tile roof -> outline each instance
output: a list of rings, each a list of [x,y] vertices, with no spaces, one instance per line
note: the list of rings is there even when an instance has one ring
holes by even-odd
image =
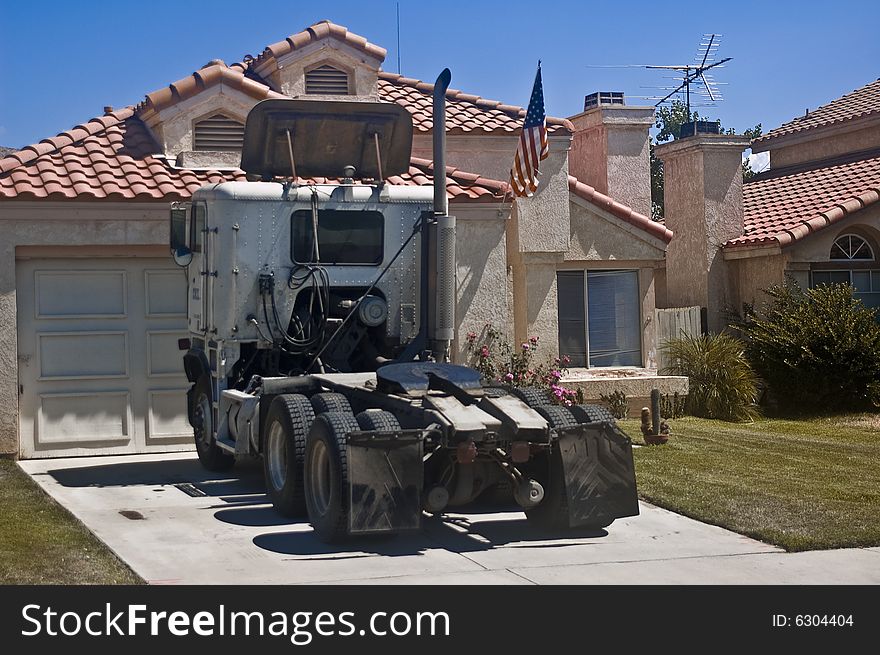
[[[128,107],[91,120],[57,136],[27,147],[0,160],[0,199],[51,199],[172,201],[188,199],[195,190],[207,184],[247,179],[242,170],[194,170],[174,168],[164,158],[155,154],[159,149],[141,120],[135,116],[134,108]],[[496,202],[502,200],[508,186],[504,183],[448,167],[447,191],[452,202]],[[425,186],[433,184],[431,161],[413,158],[409,171],[404,175],[390,177],[388,181],[394,184]],[[308,180],[319,184],[325,180]]]
[[[363,37],[348,31],[346,27],[333,23],[328,20],[322,20],[300,32],[289,36],[284,40],[268,46],[263,51],[258,57],[252,60],[252,66],[259,67],[269,59],[282,57],[292,51],[303,48],[310,44],[331,36],[335,36],[349,45],[383,62],[387,53],[386,49],[369,42]],[[243,63],[236,66],[242,67]]]
[[[750,247],[770,245],[785,247],[880,200],[880,151],[871,151],[824,163],[819,167],[779,170],[760,175],[743,185],[744,236],[726,242],[725,248]]]
[[[222,83],[237,89],[259,101],[268,98],[283,98],[287,97],[274,91],[268,86],[246,76],[242,69],[237,67],[228,67],[221,61],[212,62],[201,69],[163,88],[146,95],[145,99],[137,107],[139,114],[150,109],[159,111],[194,96],[204,90]]]
[[[515,133],[520,131],[526,112],[524,108],[486,99],[454,89],[448,89],[446,94],[447,102],[447,133],[469,133],[473,132],[492,133]],[[391,73],[379,72],[378,92],[382,99],[400,104],[412,114],[415,129],[420,132],[430,132],[432,128],[432,104],[433,84]],[[566,119],[547,116],[548,134],[566,134],[574,132],[574,126]]]
[[[762,144],[772,139],[797,133],[810,129],[857,119],[870,115],[880,113],[880,78],[860,88],[787,123],[771,131],[754,141],[754,145]]]
[[[568,175],[568,184],[570,192],[638,228],[643,230],[667,243],[671,241],[674,233],[663,224],[653,220],[614,200],[608,196],[597,191],[591,186],[581,182],[573,176]]]

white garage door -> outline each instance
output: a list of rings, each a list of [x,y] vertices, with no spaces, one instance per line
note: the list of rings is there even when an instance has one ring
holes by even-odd
[[[168,451],[192,448],[191,429],[186,419],[186,380],[176,340],[186,336],[186,280],[184,271],[161,259],[135,258],[98,259],[38,259],[17,261],[18,336],[20,399],[20,432],[21,456],[27,458]]]

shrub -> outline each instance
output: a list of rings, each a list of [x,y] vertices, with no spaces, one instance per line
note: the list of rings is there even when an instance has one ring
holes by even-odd
[[[536,335],[531,337],[517,349],[513,348],[502,332],[488,322],[480,336],[471,331],[467,336],[467,349],[471,365],[481,373],[485,383],[512,387],[530,387],[535,386],[548,388],[555,403],[568,406],[583,402],[583,391],[567,389],[559,382],[566,372],[570,358],[564,356],[543,362],[534,361],[539,339]]]
[[[686,413],[697,416],[732,421],[744,421],[753,419],[757,414],[756,402],[758,391],[758,379],[746,356],[743,342],[724,333],[674,339],[667,342],[664,348],[668,358],[673,363],[663,372],[687,376],[689,380],[689,393],[685,402]]]
[[[627,419],[629,411],[629,406],[626,394],[620,390],[616,390],[609,395],[601,394],[599,399],[607,405],[612,415],[617,419]]]
[[[660,414],[662,418],[669,419],[676,419],[685,415],[686,410],[687,396],[682,396],[676,391],[672,396],[665,394],[661,395],[660,400]]]
[[[770,299],[761,309],[761,313],[747,316],[742,329],[748,341],[748,354],[758,372],[766,382],[773,397],[781,407],[792,409],[827,410],[857,410],[876,406],[880,400],[880,327],[875,320],[875,310],[869,309],[853,296],[853,288],[848,285],[824,285],[803,291],[793,283],[767,290]]]

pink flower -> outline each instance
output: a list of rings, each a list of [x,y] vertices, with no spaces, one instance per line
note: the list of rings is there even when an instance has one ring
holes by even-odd
[[[473,343],[476,339],[477,338],[477,334],[476,333],[471,331],[472,332],[468,332],[467,337],[467,339],[469,343]]]
[[[480,357],[484,359],[489,358],[490,354],[488,346],[485,345],[481,347],[480,353]]]
[[[562,362],[564,365],[568,365],[571,361],[571,359],[569,356],[565,355],[562,358]]]
[[[557,370],[552,370],[554,371],[551,371],[550,375],[557,380],[561,378],[562,376],[561,372]]]
[[[534,345],[535,345],[538,343],[539,337],[537,336],[531,336],[529,339],[530,342]]]
[[[505,375],[505,380],[507,380],[509,382],[513,380],[514,378],[513,374],[509,372]]]
[[[529,343],[522,343],[522,347],[521,345],[523,351],[529,351],[530,347]]]

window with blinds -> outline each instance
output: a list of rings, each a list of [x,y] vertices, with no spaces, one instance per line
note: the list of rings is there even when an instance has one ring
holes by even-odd
[[[347,73],[330,65],[326,64],[311,70],[305,72],[306,94],[331,95],[349,95],[349,77]]]
[[[200,120],[194,124],[194,151],[241,151],[243,144],[244,125],[233,119],[221,114],[217,114]]]
[[[641,366],[641,336],[640,303],[637,270],[601,270],[596,271],[561,271],[557,273],[558,312],[559,326],[559,353],[571,357],[571,366],[578,367]]]

